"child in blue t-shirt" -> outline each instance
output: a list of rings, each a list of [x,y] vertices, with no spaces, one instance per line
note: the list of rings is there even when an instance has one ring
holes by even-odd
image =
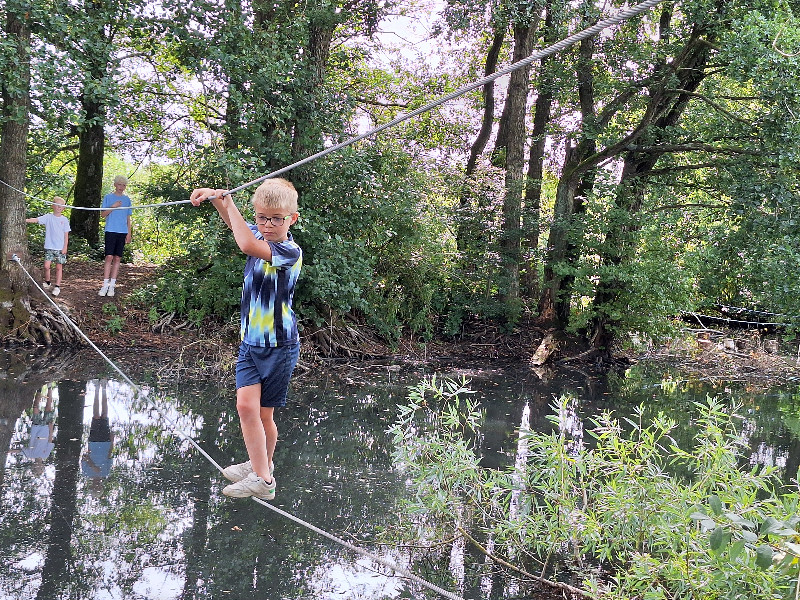
[[[132,212],[130,198],[124,194],[128,181],[124,176],[119,175],[114,178],[114,185],[115,191],[104,196],[101,206],[101,215],[106,219],[104,243],[105,247],[104,280],[98,295],[114,297],[118,272],[125,245],[131,242],[132,228],[131,218]]]
[[[45,252],[43,270],[44,279],[43,284],[44,290],[51,287],[51,265],[54,261],[56,265],[55,270],[56,274],[55,281],[52,291],[52,296],[59,296],[62,283],[63,266],[66,262],[70,228],[69,220],[62,213],[65,207],[65,200],[60,197],[53,197],[52,212],[38,217],[26,219],[26,223],[37,223],[45,226],[45,233],[44,248]]]
[[[207,188],[194,189],[189,200],[196,206],[209,199],[232,232],[239,247],[247,256],[244,272],[241,306],[241,341],[236,368],[237,405],[243,437],[249,458],[247,462],[229,466],[223,470],[224,476],[233,482],[222,490],[224,494],[233,497],[256,497],[270,500],[274,498],[276,486],[273,459],[278,433],[274,418],[274,408],[285,406],[290,378],[299,356],[299,338],[296,318],[292,306],[294,288],[302,267],[302,251],[288,230],[298,219],[296,190],[289,181],[282,179],[266,179],[256,190],[252,199],[256,224],[246,223],[227,191]]]

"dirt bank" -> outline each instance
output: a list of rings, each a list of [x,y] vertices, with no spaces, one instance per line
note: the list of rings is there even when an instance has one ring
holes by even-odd
[[[215,377],[230,373],[237,346],[235,326],[213,323],[197,328],[178,318],[165,325],[151,322],[148,307],[132,301],[131,293],[156,278],[157,266],[122,264],[114,298],[98,296],[102,280],[102,263],[75,259],[66,264],[61,294],[54,299],[94,344],[118,357],[125,356],[127,363],[162,357],[166,375],[178,375],[182,369],[197,371],[198,363],[203,368],[197,373]],[[655,361],[679,367],[707,379],[747,380],[762,385],[778,385],[800,377],[797,343],[766,336],[756,331],[736,331],[719,329],[698,337],[693,331],[685,330],[679,339],[657,346],[634,341],[620,346],[615,354],[618,358],[617,368],[639,360]],[[326,347],[332,332],[309,328],[303,331],[302,368],[311,368],[320,363],[333,364],[335,360],[413,362],[490,360],[528,363],[547,332],[531,324],[523,324],[510,333],[484,323],[475,322],[469,325],[457,339],[423,343],[414,339],[405,340],[396,348],[391,348],[369,332],[351,327],[341,328],[339,348]],[[600,372],[603,368],[592,355],[582,356],[586,349],[576,340],[562,340],[560,347],[541,370],[575,368]]]

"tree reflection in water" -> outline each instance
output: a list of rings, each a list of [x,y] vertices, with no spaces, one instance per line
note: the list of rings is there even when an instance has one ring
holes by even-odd
[[[391,574],[249,500],[233,501],[221,496],[222,476],[188,443],[169,429],[154,404],[222,465],[243,457],[233,394],[226,388],[188,382],[146,388],[146,396],[138,398],[112,376],[108,384],[108,413],[115,436],[111,467],[101,495],[81,473],[81,456],[88,448],[95,384],[106,373],[86,372],[83,366],[93,361],[68,361],[8,352],[0,355],[7,377],[0,381],[0,599],[69,598],[84,600],[106,598],[143,598],[178,599],[280,597],[312,599],[342,598],[437,597],[431,592]],[[361,367],[296,379],[287,409],[280,413],[281,437],[275,468],[282,485],[274,504],[309,522],[402,565],[435,584],[474,599],[526,594],[525,586],[464,544],[459,535],[447,546],[433,550],[377,545],[381,530],[409,520],[402,512],[402,501],[413,493],[390,462],[387,432],[409,390],[428,373],[418,367]],[[685,426],[676,435],[690,437],[693,402],[711,391],[744,401],[744,430],[755,462],[784,461],[788,471],[800,461],[800,427],[786,427],[800,406],[792,390],[770,395],[699,385],[662,386],[663,373],[632,372],[623,378],[592,382],[567,372],[545,382],[528,370],[491,364],[474,369],[440,368],[441,374],[470,377],[487,417],[475,441],[482,467],[509,467],[523,463],[527,451],[520,430],[553,428],[548,419],[554,398],[569,393],[573,399],[556,425],[580,445],[587,418],[608,407],[625,416],[645,400],[649,411],[665,410]],[[36,390],[50,381],[58,381],[54,447],[38,476],[23,453],[9,451],[21,442]]]

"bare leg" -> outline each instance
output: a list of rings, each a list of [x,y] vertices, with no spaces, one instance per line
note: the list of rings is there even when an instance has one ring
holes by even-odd
[[[274,420],[274,407],[261,407],[260,411],[261,419],[266,439],[266,443],[269,467],[271,472],[274,459],[274,454],[278,438],[278,431],[277,426]]]
[[[110,255],[105,256],[104,269],[104,280],[108,280],[110,278],[111,268],[111,264],[114,257]]]
[[[45,408],[45,413],[51,413],[53,410],[54,401],[53,396],[53,390],[55,387],[55,383],[48,385],[47,398]],[[48,424],[49,433],[48,440],[50,442],[52,442],[54,431],[54,422],[52,419]]]
[[[63,271],[63,265],[60,263],[56,263],[56,269],[55,286],[60,287],[62,281]]]
[[[43,276],[44,274],[44,281],[48,282],[51,281],[51,261],[44,261]]]
[[[33,410],[33,415],[38,415],[41,410],[40,405],[43,395],[42,397],[41,386],[35,393],[32,406]]]
[[[117,256],[113,256],[113,259],[111,267],[110,275],[110,279],[116,279],[118,274],[119,269],[120,267],[121,257]]]
[[[93,405],[93,418],[97,418],[101,416],[100,401],[100,391],[101,385],[105,391],[104,383],[99,382],[95,387],[95,391]]]
[[[237,409],[240,419],[242,432],[245,444],[251,464],[255,473],[266,481],[271,482],[272,478],[269,472],[269,456],[267,448],[267,438],[261,418],[262,409],[260,405],[261,389],[261,384],[255,384],[237,389]]]
[[[104,378],[100,382],[102,389],[101,408],[101,412],[99,416],[106,418],[108,417],[108,404],[107,391],[106,386],[107,382]]]
[[[45,411],[49,412],[53,411],[53,390],[55,386],[54,384],[49,384],[48,387],[46,402]]]

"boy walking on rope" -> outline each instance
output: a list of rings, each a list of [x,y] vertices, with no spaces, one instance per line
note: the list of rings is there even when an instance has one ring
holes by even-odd
[[[52,296],[59,296],[62,282],[63,266],[66,262],[70,228],[69,220],[62,215],[65,205],[65,200],[60,197],[53,197],[52,212],[38,217],[26,219],[26,223],[37,223],[45,226],[44,252],[45,251],[43,270],[44,279],[43,286],[45,290],[51,287],[51,265],[54,261],[56,265],[55,270],[56,274],[55,281],[52,291]]]
[[[247,258],[244,271],[241,305],[241,341],[236,368],[237,407],[249,461],[224,468],[223,475],[233,483],[222,489],[225,495],[233,497],[255,497],[270,500],[275,497],[276,485],[273,460],[278,434],[274,418],[274,408],[285,406],[290,377],[299,357],[299,338],[296,318],[292,306],[294,288],[302,266],[302,250],[293,240],[289,227],[297,221],[297,192],[291,183],[283,179],[266,179],[256,190],[252,198],[256,224],[247,224],[227,191],[202,188],[193,190],[190,199],[195,207],[208,198],[233,233],[236,243]]]
[[[131,217],[132,213],[131,200],[124,192],[127,186],[127,178],[118,174],[114,179],[114,185],[115,191],[104,196],[101,207],[101,215],[106,219],[104,243],[105,247],[104,280],[98,295],[113,297],[121,260],[125,245],[130,243],[132,230]]]

